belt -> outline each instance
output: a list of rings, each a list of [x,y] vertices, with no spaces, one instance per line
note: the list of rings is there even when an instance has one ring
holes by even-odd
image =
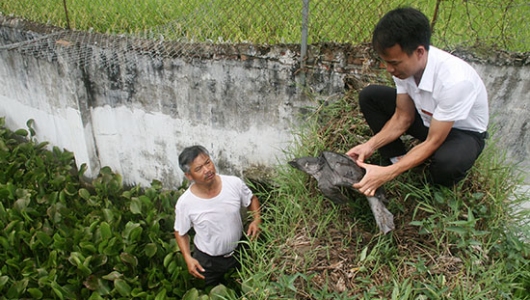
[[[216,258],[228,258],[233,256],[235,252],[235,250],[232,251],[228,253],[220,255],[214,256],[209,254],[202,251],[196,247],[195,246],[195,250],[205,255]]]
[[[233,256],[233,255],[235,251],[232,251],[226,254],[222,255],[222,257],[227,258]]]
[[[468,130],[464,130],[458,129],[461,131],[472,135],[477,137],[481,139],[488,139],[489,137],[489,133],[487,131],[481,132],[472,131]]]

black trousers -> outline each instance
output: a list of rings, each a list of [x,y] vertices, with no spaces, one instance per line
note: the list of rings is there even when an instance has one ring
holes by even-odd
[[[236,249],[233,253],[226,255],[216,256],[212,256],[199,250],[196,246],[192,255],[201,265],[205,271],[200,273],[205,276],[205,286],[215,286],[221,283],[226,285],[225,275],[234,270],[238,269],[241,266],[237,258],[239,257],[239,249]]]
[[[488,133],[483,133],[461,130],[453,128],[444,142],[429,159],[428,169],[429,173],[428,179],[433,183],[448,186],[453,185],[465,177],[466,173],[472,166],[482,151],[485,145],[485,139]],[[377,85],[370,85],[362,90],[359,95],[360,107],[363,114],[368,124],[374,133],[378,133],[390,119],[394,113],[396,108],[396,89],[390,87]],[[379,149],[379,153],[385,160],[396,156],[400,156],[405,154],[407,150],[400,138],[390,143]],[[422,141],[426,140],[429,128],[424,125],[420,115],[416,110],[416,115],[413,123],[406,132],[408,134]]]

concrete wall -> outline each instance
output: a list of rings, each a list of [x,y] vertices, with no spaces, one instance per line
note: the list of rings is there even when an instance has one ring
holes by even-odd
[[[519,163],[522,168],[527,170],[530,166],[530,161],[528,158],[530,155],[530,68],[528,64],[524,66],[504,66],[476,63],[472,64],[481,76],[487,87],[488,93],[490,100],[490,117],[493,136],[493,140],[498,140],[501,147],[515,163]],[[530,176],[526,181],[530,183]]]
[[[382,77],[382,72],[367,47],[329,44],[310,46],[305,73],[300,70],[298,45],[263,46],[243,45],[196,45],[198,55],[181,54],[155,55],[141,47],[142,41],[82,33],[91,40],[108,41],[104,43],[74,41],[65,36],[27,44],[28,39],[42,38],[53,31],[48,28],[29,28],[27,23],[3,19],[0,28],[0,116],[5,116],[7,125],[12,129],[25,128],[27,119],[34,119],[38,139],[74,152],[77,164],[87,163],[87,176],[94,177],[101,166],[108,166],[122,175],[126,183],[146,185],[156,178],[169,188],[179,186],[183,178],[177,162],[178,154],[185,146],[201,144],[210,149],[221,172],[240,175],[244,169],[254,166],[269,166],[285,162],[284,151],[294,139],[293,132],[300,123],[299,118],[309,106],[314,106],[313,97],[324,98],[343,93],[345,85],[357,87]],[[505,143],[513,159],[524,161],[530,152],[528,126],[529,106],[528,60],[516,64],[514,58],[504,62],[497,60],[485,61],[469,58],[484,79],[490,93],[492,117],[500,126],[496,135]],[[179,47],[168,43],[164,48]]]

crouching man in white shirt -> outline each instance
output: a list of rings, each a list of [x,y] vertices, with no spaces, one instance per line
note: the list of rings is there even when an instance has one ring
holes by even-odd
[[[429,21],[424,14],[414,8],[399,8],[389,12],[378,22],[373,33],[372,45],[386,65],[386,70],[392,75],[396,88],[376,85],[369,86],[362,90],[359,96],[360,108],[368,124],[375,135],[366,142],[350,149],[347,153],[362,167],[366,169],[365,178],[352,186],[368,196],[373,196],[377,188],[406,171],[424,162],[429,161],[427,178],[433,183],[445,186],[451,186],[463,179],[484,148],[489,118],[487,92],[483,82],[475,70],[463,60],[430,45],[431,31]],[[390,165],[381,166],[364,163],[377,149]],[[422,141],[407,152],[399,137],[406,133]]]

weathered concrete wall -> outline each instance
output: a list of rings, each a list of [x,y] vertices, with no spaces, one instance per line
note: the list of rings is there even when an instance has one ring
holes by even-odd
[[[12,128],[23,128],[28,119],[34,119],[38,139],[74,152],[77,164],[87,163],[88,167],[87,177],[95,176],[101,166],[108,166],[121,174],[126,182],[147,185],[154,179],[162,180],[166,187],[178,186],[183,178],[177,163],[178,153],[186,146],[201,144],[210,149],[220,170],[225,173],[240,174],[244,167],[272,165],[282,160],[283,151],[292,141],[292,129],[298,115],[311,103],[296,80],[294,69],[297,65],[296,56],[289,47],[266,47],[262,49],[249,45],[241,45],[236,49],[225,49],[228,54],[202,57],[168,56],[153,57],[141,51],[123,51],[129,45],[114,44],[116,48],[100,46],[95,44],[76,44],[64,39],[59,43],[36,43],[20,47],[15,44],[42,36],[18,23],[5,25],[0,29],[1,45],[16,46],[0,51],[0,115],[5,116],[7,125]],[[80,62],[71,60],[72,52],[84,54]]]
[[[527,169],[530,167],[530,161],[528,158],[530,154],[530,67],[527,65],[523,67],[517,66],[494,66],[474,63],[472,64],[481,75],[487,87],[490,100],[490,111],[492,130],[494,139],[499,141],[499,145],[505,145],[508,156]]]
[[[294,139],[293,131],[300,123],[298,118],[308,106],[315,105],[306,92],[322,97],[343,93],[345,84],[355,86],[381,78],[381,72],[366,47],[353,47],[345,45],[320,45],[310,47],[306,73],[300,71],[298,47],[286,45],[270,46],[237,45],[223,46],[199,46],[200,56],[173,55],[158,56],[147,53],[129,41],[111,43],[113,47],[100,46],[105,43],[75,43],[64,38],[54,43],[37,43],[28,48],[16,44],[46,34],[21,22],[4,22],[0,29],[0,116],[5,116],[7,125],[14,129],[23,128],[28,119],[34,119],[38,139],[74,152],[77,164],[87,163],[89,177],[95,176],[101,166],[108,166],[121,174],[127,183],[147,185],[154,179],[161,180],[166,187],[178,186],[182,179],[177,160],[178,154],[184,147],[194,144],[202,144],[211,150],[221,172],[241,175],[243,169],[253,166],[268,166],[285,162],[284,151]],[[529,107],[528,60],[518,66],[470,59],[484,79],[489,89],[493,119],[500,125],[496,134],[506,145],[514,159],[523,161],[530,152],[528,126]],[[99,37],[108,41],[114,37]],[[72,61],[72,53],[79,56]],[[306,81],[306,88],[300,83]]]

